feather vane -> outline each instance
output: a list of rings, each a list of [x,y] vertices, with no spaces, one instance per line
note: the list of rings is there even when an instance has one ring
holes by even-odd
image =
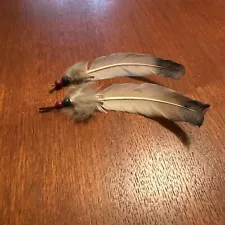
[[[127,76],[132,77],[159,74],[163,75],[165,77],[169,77],[174,79],[178,79],[185,73],[185,69],[183,65],[177,63],[170,60],[166,60],[152,56],[153,55],[130,53],[117,53],[107,56],[103,56],[95,60],[91,65],[89,69],[87,68],[88,62],[81,62],[77,63],[71,67],[66,71],[66,75],[68,76],[75,82],[82,79],[84,80],[90,78],[93,80],[97,80],[108,79],[116,77],[122,77]]]

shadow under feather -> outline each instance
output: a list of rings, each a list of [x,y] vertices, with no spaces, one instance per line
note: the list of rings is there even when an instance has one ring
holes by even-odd
[[[189,147],[190,145],[190,139],[187,134],[179,125],[174,122],[164,118],[153,118],[155,119],[151,119],[157,122],[165,128],[173,133],[180,139],[184,146]]]
[[[142,81],[142,82],[151,83],[163,86],[165,86],[160,83],[155,81],[153,81],[150,79],[146,77],[135,76],[131,76],[128,78],[131,78],[135,80]]]

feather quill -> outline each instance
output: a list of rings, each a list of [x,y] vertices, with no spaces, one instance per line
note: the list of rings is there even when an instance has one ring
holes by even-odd
[[[112,110],[117,111],[139,114],[146,117],[153,118],[157,118],[162,117],[175,122],[186,122],[196,126],[202,126],[204,119],[204,114],[206,110],[210,105],[192,99],[170,89],[154,84],[147,83],[139,84],[127,83],[129,84],[114,84],[101,91],[97,91],[91,87],[92,83],[87,83],[79,86],[71,86],[68,90],[67,94],[73,104],[73,106],[69,108],[65,108],[64,111],[75,120],[84,120],[88,118],[97,110],[103,112]]]
[[[124,53],[118,53],[107,56],[103,56],[97,59],[91,64],[88,70],[88,62],[79,62],[67,69],[65,75],[70,78],[70,83],[80,83],[88,81],[94,81],[113,78],[118,77],[132,77],[145,76],[150,75],[159,74],[165,77],[169,77],[175,79],[179,79],[185,72],[184,66],[178,63],[172,61],[159,58],[153,56],[148,54]]]

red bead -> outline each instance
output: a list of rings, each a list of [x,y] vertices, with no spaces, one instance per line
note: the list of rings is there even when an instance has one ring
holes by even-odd
[[[58,109],[62,109],[64,107],[63,102],[59,101],[58,100],[55,104],[55,108]]]
[[[58,90],[62,88],[63,86],[62,80],[57,80],[59,81],[55,81],[55,88]]]

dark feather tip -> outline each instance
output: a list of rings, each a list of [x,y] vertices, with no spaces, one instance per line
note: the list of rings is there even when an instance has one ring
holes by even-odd
[[[204,115],[209,108],[211,106],[208,104],[206,104],[199,102],[199,106],[200,118],[201,119],[197,120],[195,125],[199,127],[201,127],[203,125],[204,121]]]
[[[170,60],[158,59],[158,60],[157,64],[162,67],[161,70],[161,71],[164,75],[164,76],[173,78],[174,79],[178,79],[185,74],[185,67],[183,65]]]

